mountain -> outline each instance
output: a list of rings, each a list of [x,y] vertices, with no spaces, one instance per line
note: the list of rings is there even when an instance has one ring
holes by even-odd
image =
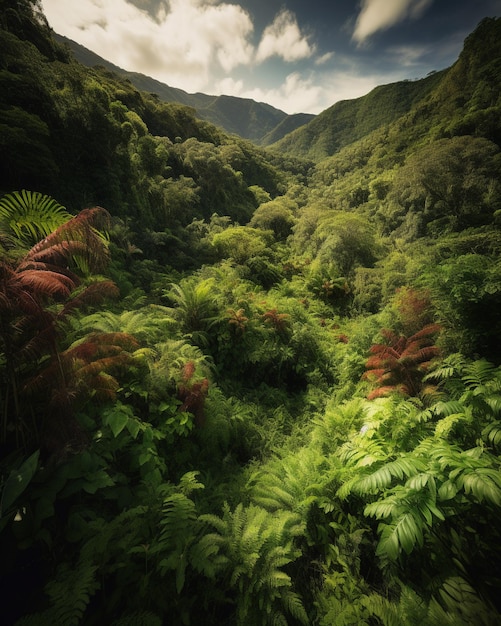
[[[181,89],[169,86],[155,79],[140,73],[127,71],[113,64],[77,43],[63,36],[56,35],[56,39],[68,46],[77,60],[87,67],[102,66],[109,70],[129,79],[134,86],[142,91],[156,94],[163,102],[175,102],[192,107],[196,110],[197,116],[218,126],[230,133],[235,134],[261,145],[269,144],[269,138],[275,141],[304,124],[312,120],[316,116],[309,114],[290,115],[265,103],[259,103],[254,100],[225,95],[215,96],[198,93],[189,93]]]
[[[338,102],[324,111],[307,124],[291,132],[269,146],[281,153],[318,161],[330,156],[378,129],[389,128],[391,134],[396,135],[404,133],[408,141],[412,136],[417,140],[435,127],[435,136],[439,131],[444,137],[460,134],[478,134],[501,144],[501,136],[499,131],[501,64],[501,21],[495,18],[485,18],[465,41],[463,49],[457,61],[448,69],[432,73],[425,78],[413,81],[403,81],[377,87],[365,96],[352,100]]]
[[[446,70],[432,74],[421,80],[412,81],[408,80],[376,87],[369,94],[352,100],[340,101],[324,111],[307,124],[290,132],[281,139],[266,142],[282,152],[315,160],[319,160],[333,154],[339,150],[382,126],[390,124],[408,112],[437,86]]]

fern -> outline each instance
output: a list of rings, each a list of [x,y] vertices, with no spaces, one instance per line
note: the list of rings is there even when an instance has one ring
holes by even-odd
[[[162,519],[160,523],[161,531],[157,541],[150,549],[150,553],[160,558],[157,568],[162,576],[168,571],[174,569],[176,577],[176,588],[178,595],[184,586],[186,573],[186,568],[188,564],[188,548],[194,537],[193,525],[196,519],[196,512],[194,502],[181,493],[176,493],[165,500]]]
[[[304,520],[311,505],[322,490],[322,483],[325,479],[321,473],[326,470],[326,462],[321,470],[321,460],[313,449],[303,449],[282,459],[278,459],[270,462],[260,470],[253,473],[249,479],[248,485],[252,501],[271,512],[285,510],[298,514]]]
[[[0,231],[15,244],[30,247],[54,231],[60,226],[72,217],[64,207],[57,203],[54,199],[39,192],[33,192],[25,190],[4,195],[0,201]]]
[[[401,479],[405,476],[410,477],[425,469],[425,464],[419,459],[408,457],[401,457],[383,465],[374,472],[360,479],[352,485],[352,492],[364,495],[374,493],[390,486],[394,477]]]
[[[36,615],[27,616],[18,621],[16,626],[28,626],[32,624],[56,624],[60,626],[78,626],[84,618],[86,610],[92,597],[101,585],[96,579],[97,566],[92,564],[88,559],[81,558],[74,568],[65,562],[61,564],[56,574],[56,578],[47,584],[45,590],[50,602],[50,607],[45,611]]]
[[[228,580],[229,588],[236,592],[236,624],[243,625],[251,623],[272,624],[277,620],[284,621],[284,611],[291,614],[302,623],[307,623],[306,614],[299,598],[292,589],[292,581],[282,568],[296,559],[300,554],[293,544],[294,538],[305,531],[297,515],[286,511],[277,511],[273,516],[261,508],[254,505],[245,507],[240,503],[233,512],[226,505],[222,518],[211,515],[201,515],[201,521],[214,528],[214,532],[203,535],[198,546],[215,561],[213,573]]]
[[[483,387],[492,381],[496,374],[498,378],[500,370],[491,363],[485,360],[478,360],[468,365],[464,368],[463,381],[468,389],[472,389],[478,387]]]
[[[442,605],[445,610],[446,615],[452,615],[455,621],[452,623],[466,626],[472,624],[483,626],[496,626],[499,622],[499,613],[488,604],[483,601],[467,580],[459,576],[454,576],[445,580],[435,600],[431,605],[435,607],[434,612],[443,615],[444,611],[437,610],[437,604]]]
[[[483,438],[488,441],[495,446],[499,446],[501,443],[501,420],[497,420],[487,426],[483,429],[482,434]]]

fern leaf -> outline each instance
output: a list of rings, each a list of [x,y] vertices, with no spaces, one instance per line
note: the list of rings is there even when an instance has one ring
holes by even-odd
[[[471,389],[477,387],[483,386],[494,378],[495,374],[499,371],[493,364],[484,359],[480,360],[477,360],[465,367],[463,378],[463,380],[467,388]]]
[[[486,426],[483,430],[482,433],[483,438],[487,440],[495,446],[499,446],[501,443],[501,421],[498,420]]]
[[[498,470],[480,467],[470,471],[466,470],[458,477],[457,482],[458,486],[463,488],[466,494],[472,494],[480,503],[485,500],[489,501],[497,506],[501,506],[501,476]]]
[[[79,562],[76,568],[70,568],[67,564],[63,564],[59,569],[56,580],[49,582],[46,587],[46,592],[50,599],[52,605],[50,611],[55,623],[62,626],[75,626],[82,620],[91,598],[99,587],[96,577],[97,567],[84,560]]]
[[[384,626],[402,626],[402,617],[399,605],[377,594],[372,594],[363,598],[362,599],[362,603],[369,611],[371,615],[378,618]]]
[[[423,530],[421,522],[413,513],[409,511],[401,515],[397,520],[390,524],[381,524],[381,538],[375,553],[380,556],[386,556],[391,560],[396,560],[402,551],[410,555],[416,544],[422,546],[423,542]]]
[[[394,477],[401,479],[405,476],[410,477],[425,469],[425,464],[420,460],[414,457],[402,457],[385,464],[369,475],[360,479],[351,487],[355,493],[362,494],[374,493],[390,485]]]

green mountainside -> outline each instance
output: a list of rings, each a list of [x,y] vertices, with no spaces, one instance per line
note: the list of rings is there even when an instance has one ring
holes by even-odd
[[[272,146],[278,150],[317,161],[333,154],[343,147],[367,135],[372,131],[388,126],[402,118],[397,127],[408,124],[415,126],[415,135],[429,132],[432,127],[438,127],[447,122],[450,128],[441,130],[449,135],[479,133],[494,138],[499,102],[500,51],[499,28],[495,20],[486,19],[466,41],[464,49],[453,67],[433,74],[421,80],[401,82],[378,87],[365,96],[354,100],[339,102],[319,115],[307,125],[296,130]]]
[[[109,62],[75,42],[62,36],[57,36],[58,40],[63,42],[69,46],[76,59],[88,67],[101,66],[129,79],[134,86],[143,91],[157,94],[160,100],[167,102],[177,102],[194,108],[201,119],[208,121],[222,128],[227,132],[237,134],[258,144],[267,145],[265,138],[271,133],[275,139],[280,138],[286,133],[311,120],[315,117],[309,114],[289,115],[265,103],[258,103],[253,100],[229,96],[212,96],[200,93],[191,94],[181,89],[171,87],[143,74],[127,71]]]
[[[463,52],[451,68],[418,81],[381,86],[363,98],[337,104],[267,149],[238,136],[272,112],[249,101],[221,97],[213,112],[217,125],[201,118],[193,106],[170,101],[106,67],[85,67],[53,35],[38,0],[0,0],[0,621],[7,626],[416,626],[494,626],[501,622],[501,255],[501,18],[486,18],[466,40]],[[235,124],[230,133],[222,129],[219,113]],[[200,105],[210,108],[208,96],[195,94]]]
[[[316,160],[332,155],[340,149],[375,130],[396,120],[409,111],[435,88],[444,72],[440,72],[423,79],[415,81],[405,81],[377,87],[365,96],[352,100],[338,102],[323,112],[305,126],[294,131],[272,146],[281,151]]]

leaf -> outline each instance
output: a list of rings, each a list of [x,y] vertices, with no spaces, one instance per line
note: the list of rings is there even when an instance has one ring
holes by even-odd
[[[463,487],[466,494],[472,493],[480,502],[487,500],[498,506],[501,506],[501,479],[498,471],[487,468],[478,468],[470,472],[464,472],[458,479],[458,484]]]
[[[386,554],[390,559],[395,560],[398,556],[401,549],[410,555],[416,544],[422,545],[423,539],[422,525],[412,512],[406,512],[398,518],[396,522],[390,525],[383,525],[383,529],[380,542],[376,551],[378,555]]]
[[[425,469],[425,465],[420,459],[401,457],[382,466],[371,474],[362,478],[353,485],[352,491],[361,494],[373,493],[390,485],[394,477],[401,479],[405,476],[410,477]]]
[[[442,484],[438,490],[438,496],[441,501],[454,499],[453,498],[457,495],[458,489],[454,482],[449,479]]]
[[[37,450],[23,462],[19,469],[11,471],[5,482],[0,503],[0,518],[9,508],[27,487],[34,475],[38,467],[39,453],[41,451]]]
[[[111,429],[115,438],[121,433],[124,428],[128,425],[129,419],[128,415],[120,411],[115,411],[109,414],[107,422]]]
[[[482,432],[482,436],[496,446],[501,444],[501,421],[497,420],[498,421],[493,422],[486,426]]]
[[[139,432],[141,428],[141,424],[139,420],[135,419],[129,418],[126,425],[127,429],[134,440],[135,439],[136,439]]]

